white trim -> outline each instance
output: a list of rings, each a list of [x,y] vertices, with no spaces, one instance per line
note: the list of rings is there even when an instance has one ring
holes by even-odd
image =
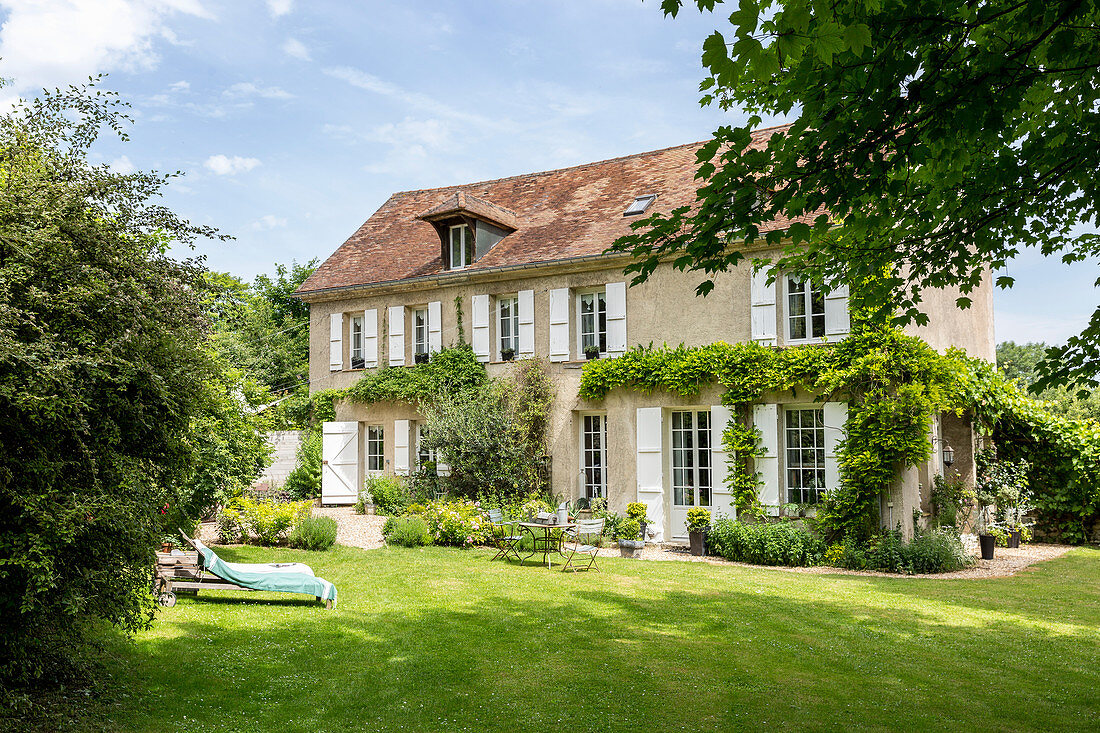
[[[549,290],[549,358],[551,362],[560,362],[569,360],[569,288],[564,288]]]
[[[484,363],[490,360],[490,331],[489,298],[488,294],[479,294],[472,297],[471,313],[472,323],[472,347],[477,360]]]
[[[535,353],[534,299],[534,290],[522,290],[518,292],[519,326],[519,348],[518,357],[523,358],[533,357]]]
[[[448,238],[447,242],[448,250],[448,258],[447,263],[449,271],[457,271],[467,268],[472,262],[466,261],[467,251],[468,249],[466,240],[467,234],[473,234],[467,224],[459,224],[448,227]],[[450,233],[456,229],[460,229],[460,248],[461,252],[460,263],[458,266],[453,265],[454,260],[453,255],[453,239]]]
[[[367,368],[373,368],[378,366],[378,313],[377,309],[366,309],[364,313],[363,346],[364,366]]]
[[[495,320],[496,332],[493,347],[493,352],[495,360],[499,361],[503,360],[502,354],[503,350],[503,336],[505,321],[502,312],[502,308],[505,302],[509,302],[513,311],[509,316],[510,341],[514,344],[515,358],[520,358],[519,337],[520,326],[519,321],[519,301],[518,294],[499,294],[494,297],[495,304],[494,311],[496,315]]]
[[[645,503],[647,507],[647,514],[655,531],[654,539],[658,542],[663,541],[665,528],[664,507],[663,409],[659,407],[636,408],[636,464],[637,500]]]
[[[405,306],[390,306],[388,310],[388,325],[389,331],[388,342],[388,362],[390,366],[403,366],[406,360],[404,336],[405,332]]]
[[[812,293],[816,287],[818,292],[822,292],[820,288],[811,283],[808,291],[806,287],[808,280],[802,281],[803,291],[799,293],[791,293],[790,288],[790,278],[784,275],[782,278],[783,282],[784,314],[784,330],[785,344],[794,345],[820,343],[826,340],[827,332],[827,303],[823,302],[823,306],[826,310],[821,315],[824,321],[822,335],[813,337]],[[792,338],[791,333],[791,312],[790,304],[791,296],[801,294],[805,299],[805,312],[802,316],[809,335],[801,338]]]
[[[625,282],[614,282],[605,284],[606,329],[607,353],[611,357],[623,355],[627,348],[627,287]]]
[[[428,352],[431,354],[437,353],[442,350],[441,301],[428,302]]]
[[[849,291],[847,285],[841,285],[825,295],[825,329],[826,339],[831,342],[839,341],[846,337],[850,332]]]
[[[610,338],[608,318],[608,299],[606,287],[596,287],[575,290],[573,303],[577,326],[575,343],[577,359],[585,359],[583,326],[582,301],[585,296],[593,296],[594,314],[594,334],[598,345],[600,332],[599,323],[598,296],[603,295],[604,330],[603,332],[605,345],[598,355],[602,358],[608,355],[610,350]],[[625,330],[625,312],[623,326]]]
[[[723,441],[723,434],[732,417],[732,411],[729,407],[722,405],[715,405],[710,407],[711,451],[711,469],[712,473],[711,506],[712,517],[722,514],[732,517],[736,515],[735,500],[726,482],[729,471],[727,462],[728,458]]]
[[[764,455],[755,458],[755,466],[762,479],[762,485],[759,490],[759,502],[769,507],[769,512],[777,513],[780,503],[779,446],[778,434],[779,420],[779,406],[773,402],[753,405],[753,425],[761,432],[761,448]]]
[[[750,318],[751,340],[769,346],[775,346],[777,342],[776,282],[767,283],[768,268],[757,269],[753,266],[750,276]]]
[[[394,472],[398,475],[408,475],[410,470],[410,420],[394,420]]]
[[[332,313],[330,316],[330,336],[329,340],[330,372],[343,371],[343,349],[342,342],[344,313]]]
[[[599,462],[598,467],[601,471],[600,497],[608,498],[609,485],[608,478],[608,457],[607,448],[608,428],[606,412],[581,412],[579,416],[578,426],[580,487],[579,496],[587,497],[588,484],[586,470],[588,469],[587,460],[589,453],[585,445],[585,438],[587,434],[585,422],[587,418],[596,417],[600,419],[600,447],[598,452]]]

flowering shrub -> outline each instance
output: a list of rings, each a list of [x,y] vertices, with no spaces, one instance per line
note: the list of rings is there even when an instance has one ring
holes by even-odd
[[[491,531],[491,524],[482,512],[479,503],[462,500],[448,501],[440,500],[427,503],[420,513],[428,527],[432,540],[435,544],[468,547],[487,542]]]
[[[231,500],[220,510],[217,521],[220,542],[235,542],[238,538],[264,545],[274,545],[285,539],[287,533],[295,527],[304,519],[312,516],[312,501],[308,500],[293,502],[274,503],[268,500],[258,501],[243,496]]]

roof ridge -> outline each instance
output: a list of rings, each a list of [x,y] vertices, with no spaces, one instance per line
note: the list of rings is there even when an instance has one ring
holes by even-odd
[[[646,151],[568,166],[507,176],[491,179],[433,187],[395,191],[390,198],[404,194],[422,193],[490,184],[519,179],[547,175],[646,156],[653,155],[687,147],[700,146],[711,140],[707,139]],[[781,128],[790,127],[792,123],[783,123],[772,126],[752,129],[751,135]]]

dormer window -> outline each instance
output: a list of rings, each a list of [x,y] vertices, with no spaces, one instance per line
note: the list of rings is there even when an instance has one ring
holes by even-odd
[[[656,198],[655,193],[636,197],[624,212],[623,216],[632,216],[641,214],[646,211]]]
[[[474,239],[468,225],[464,224],[449,227],[449,251],[450,269],[461,269],[466,267],[474,261]]]

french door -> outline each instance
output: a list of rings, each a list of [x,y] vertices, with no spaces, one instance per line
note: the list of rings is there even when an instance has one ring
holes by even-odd
[[[673,499],[671,513],[671,533],[674,538],[687,538],[686,522],[687,512],[694,507],[711,507],[712,482],[710,432],[710,410],[683,410],[671,412],[672,480]]]
[[[607,415],[597,414],[582,415],[581,450],[582,496],[591,499],[607,496]]]

